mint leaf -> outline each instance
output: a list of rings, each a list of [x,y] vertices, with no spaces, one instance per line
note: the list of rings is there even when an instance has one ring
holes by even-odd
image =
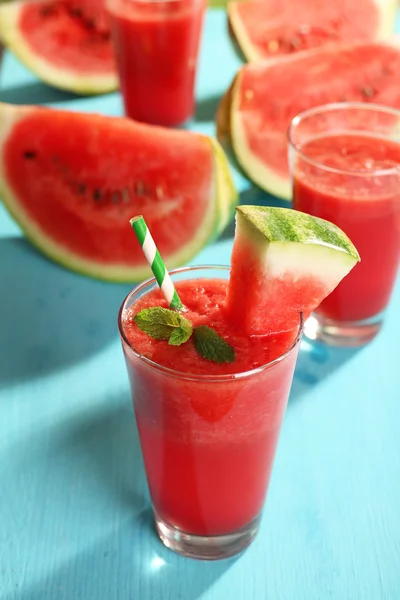
[[[224,339],[220,337],[216,331],[207,326],[199,326],[194,329],[194,341],[197,352],[205,359],[219,363],[227,362],[229,363],[235,361],[235,353],[234,348],[227,343]]]
[[[134,320],[139,328],[151,337],[161,340],[168,340],[171,345],[179,345],[185,342],[190,338],[193,329],[190,321],[186,319],[179,313],[173,310],[160,307],[153,307],[144,309],[134,316]]]
[[[194,344],[199,355],[208,360],[213,361],[218,363],[231,362],[235,361],[235,352],[233,348],[211,328],[207,326],[199,326],[193,329],[192,323],[177,311],[160,307],[153,307],[144,309],[134,316],[134,320],[138,327],[149,336],[159,340],[168,340],[169,345],[179,346],[189,340],[194,332]]]
[[[192,333],[192,326],[190,323],[190,329],[189,327],[185,328],[174,329],[171,334],[169,338],[169,344],[172,345],[178,346],[186,342],[191,337]]]

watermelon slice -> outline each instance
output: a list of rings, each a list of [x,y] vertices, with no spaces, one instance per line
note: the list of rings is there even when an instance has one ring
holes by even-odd
[[[131,231],[129,219],[136,214],[143,214],[169,268],[188,262],[203,246],[220,233],[230,219],[237,199],[224,153],[214,138],[181,130],[174,130],[137,123],[129,119],[85,114],[34,107],[22,107],[0,104],[0,197],[35,246],[50,258],[78,272],[102,279],[117,281],[138,281],[152,274]]]
[[[320,303],[339,283],[360,260],[357,250],[349,239],[338,227],[327,221],[291,209],[251,206],[241,206],[236,209],[236,227],[231,262],[231,270],[226,303],[226,310],[235,323],[242,323],[244,330],[250,335],[262,335],[266,332],[296,331],[299,323],[299,313],[302,312],[304,321]]]
[[[247,61],[255,61],[265,58],[275,59],[283,56],[301,52],[312,52],[325,45],[340,42],[371,41],[385,39],[394,33],[396,9],[396,0],[337,0],[333,1],[323,0],[302,0],[300,7],[298,0],[255,0],[244,2],[228,2],[227,9],[230,31]]]
[[[114,91],[118,85],[111,36],[102,0],[97,0],[97,10],[93,0],[15,0],[0,6],[0,36],[7,47],[33,72],[46,83],[58,88],[82,94],[96,94]]]
[[[372,102],[400,108],[400,88],[398,84],[398,74],[400,70],[400,43],[395,39],[388,43],[362,43],[347,45],[338,45],[334,48],[322,49],[313,54],[301,53],[293,57],[274,62],[266,60],[248,64],[242,67],[220,105],[217,117],[218,136],[222,143],[230,141],[236,158],[247,176],[263,189],[280,198],[290,199],[291,195],[288,160],[287,130],[292,118],[305,109],[331,102],[354,101]]]

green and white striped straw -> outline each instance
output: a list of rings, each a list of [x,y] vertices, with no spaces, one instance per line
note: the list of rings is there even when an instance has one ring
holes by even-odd
[[[180,310],[184,307],[178,295],[168,272],[156,246],[152,236],[142,215],[131,218],[130,223],[135,233],[156,280],[170,308]]]

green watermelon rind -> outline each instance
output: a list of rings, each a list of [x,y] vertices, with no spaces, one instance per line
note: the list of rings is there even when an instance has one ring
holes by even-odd
[[[242,325],[249,335],[263,335],[267,332],[297,331],[300,312],[305,321],[316,308],[333,290],[360,260],[358,252],[345,233],[332,223],[292,209],[265,206],[241,205],[236,208],[236,227],[231,262],[231,272],[226,301],[226,310],[233,318],[242,320]]]
[[[247,143],[247,137],[240,118],[238,118],[239,113],[236,108],[240,102],[238,91],[240,87],[240,70],[231,85],[221,99],[216,115],[216,122],[217,138],[235,169],[256,185],[267,192],[287,201],[291,201],[291,187],[288,183],[286,178],[280,176],[273,170],[268,168],[258,157],[254,156]]]
[[[67,248],[53,242],[28,215],[7,183],[2,155],[0,150],[0,197],[8,211],[19,225],[33,246],[50,259],[63,266],[80,274],[101,280],[120,283],[140,281],[151,276],[151,268],[145,264],[138,266],[128,267],[124,265],[106,265],[80,257]],[[214,184],[213,196],[203,221],[199,225],[197,230],[198,235],[192,238],[191,242],[168,256],[166,263],[168,268],[179,266],[187,263],[206,245],[218,237],[233,216],[238,200],[238,196],[231,175],[227,159],[218,142],[214,139],[204,135],[196,134],[208,141],[213,157],[215,179]],[[0,149],[12,131],[13,125],[37,108],[26,106],[13,106],[0,103]]]
[[[20,14],[26,0],[14,0],[0,6],[0,37],[7,48],[27,67],[39,78],[53,87],[83,95],[92,95],[113,92],[118,88],[118,80],[116,72],[102,75],[85,73],[80,75],[75,71],[61,68],[53,65],[48,61],[34,52],[21,34],[18,26]]]
[[[295,293],[297,281],[305,279],[319,284],[319,298],[314,297],[315,305],[307,305],[309,298],[302,298],[303,306],[297,307],[306,312],[306,317],[340,282],[360,260],[357,249],[345,233],[335,225],[325,220],[291,209],[272,207],[242,205],[237,207],[235,244],[245,244],[249,254],[260,257],[259,266],[263,273],[253,273],[254,277],[264,277],[268,280],[291,281]],[[290,307],[290,298],[286,300]]]
[[[238,54],[244,61],[253,62],[262,59],[261,55],[251,41],[251,40],[246,29],[243,25],[242,21],[238,15],[237,6],[240,2],[230,2],[227,6],[227,13],[230,35]]]
[[[252,42],[251,38],[238,13],[238,8],[242,2],[235,1],[227,4],[227,12],[230,32],[242,54],[245,60],[249,62],[255,62],[266,58]],[[397,8],[397,0],[375,0],[379,12],[380,18],[379,24],[375,35],[373,39],[376,41],[388,39],[393,34]],[[316,53],[321,49],[318,47],[310,50],[306,50],[307,54]],[[267,58],[274,61],[274,58]],[[278,59],[285,57],[279,57]]]
[[[234,217],[236,206],[238,202],[238,196],[230,170],[228,159],[220,143],[213,137],[208,137],[213,152],[216,176],[216,193],[218,205],[218,226],[215,230],[214,235],[211,239],[215,239],[221,233]]]
[[[241,78],[241,70],[236,77],[233,85],[231,94],[230,113],[229,121],[230,125],[230,143],[233,149],[234,154],[241,168],[248,178],[262,189],[284,200],[290,201],[292,193],[290,181],[285,177],[281,176],[272,169],[268,168],[267,164],[254,155],[247,142],[247,137],[239,109],[240,100]]]
[[[346,234],[337,226],[329,221],[296,210],[283,208],[243,205],[237,207],[236,211],[246,220],[252,232],[251,236],[265,244],[277,243],[284,244],[297,244],[319,246],[342,253],[343,258],[356,262],[360,260],[360,256],[354,245]]]

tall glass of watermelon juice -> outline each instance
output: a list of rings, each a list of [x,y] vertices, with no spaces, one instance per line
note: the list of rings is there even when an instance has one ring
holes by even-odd
[[[158,125],[171,126],[181,124],[192,116],[194,109],[194,87],[205,0],[107,0],[108,11],[111,19],[111,27],[126,115],[136,120]]]
[[[312,337],[319,337],[329,342],[349,345],[365,343],[378,332],[396,279],[399,261],[400,175],[400,111],[371,104],[343,103],[314,108],[299,115],[293,120],[289,130],[289,154],[293,184],[293,208],[328,220],[339,226],[355,244],[362,260],[354,269],[320,305],[306,325],[305,332]]]
[[[280,429],[291,385],[301,334],[301,323],[292,331],[253,337],[242,332],[239,324],[228,319],[224,311],[229,273],[229,267],[195,267],[172,271],[171,275],[178,293],[186,309],[184,315],[196,326],[211,322],[221,335],[238,349],[234,363],[218,363],[200,359],[191,341],[178,347],[149,337],[135,326],[132,317],[144,308],[155,306],[168,306],[153,278],[134,289],[125,300],[119,313],[119,328],[130,381],[136,417],[157,530],[164,543],[176,551],[187,556],[208,559],[223,558],[240,552],[251,542],[257,533],[271,472]]]

